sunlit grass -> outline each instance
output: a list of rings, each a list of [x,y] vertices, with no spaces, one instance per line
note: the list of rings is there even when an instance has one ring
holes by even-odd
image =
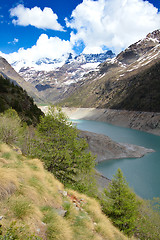
[[[110,240],[127,239],[124,235],[120,233],[102,213],[100,206],[95,200],[71,190],[65,190],[63,185],[50,173],[45,170],[42,162],[37,159],[28,159],[16,152],[6,145],[0,145],[0,205],[1,213],[4,217],[2,224],[4,233],[8,227],[9,228],[12,221],[16,221],[18,228],[24,226],[30,234],[35,234],[46,240],[54,239],[55,240],[104,240]],[[74,202],[72,198],[79,200],[84,200],[76,206],[76,202]],[[64,190],[67,195],[63,194]]]

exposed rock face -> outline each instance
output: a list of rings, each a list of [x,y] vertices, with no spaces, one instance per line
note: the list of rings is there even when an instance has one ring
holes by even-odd
[[[85,108],[63,108],[63,112],[64,112],[72,119],[79,119],[92,120],[106,122],[119,126],[126,127],[139,130],[144,131],[158,135],[160,135],[160,113],[149,112],[131,111],[121,110],[105,109]],[[42,107],[42,111],[47,112],[48,107]]]
[[[117,56],[117,60],[123,63],[128,65],[139,59],[141,57],[143,58],[145,54],[151,50],[159,45],[160,41],[160,31],[158,30],[157,30],[153,32],[148,34],[145,39],[140,40],[137,42],[128,47],[127,49],[123,51]]]
[[[108,137],[104,135],[86,131],[81,131],[80,134],[80,136],[86,138],[87,141],[89,146],[89,150],[94,154],[97,156],[96,161],[99,162],[106,160],[114,159],[131,158],[139,158],[143,156],[147,153],[154,152],[152,149],[147,149],[143,147],[130,144],[118,143],[112,140]]]

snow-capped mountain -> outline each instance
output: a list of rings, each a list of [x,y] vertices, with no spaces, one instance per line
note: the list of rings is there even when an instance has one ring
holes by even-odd
[[[27,64],[25,61],[18,62],[14,62],[12,65],[26,81],[30,82],[33,86],[37,88],[41,95],[45,96],[49,101],[55,101],[60,98],[69,90],[69,92],[78,85],[82,84],[85,78],[86,80],[86,75],[94,71],[98,71],[98,65],[105,61],[106,59],[115,57],[115,54],[110,51],[106,51],[108,52],[97,54],[82,54],[78,56],[74,56],[72,53],[68,54],[67,59],[51,59],[47,58],[39,59],[38,61]]]
[[[77,56],[72,56],[74,55],[70,54],[66,62],[66,63],[70,63],[74,61],[76,61],[80,63],[86,64],[87,63],[101,63],[105,61],[105,60],[109,58],[112,58],[116,55],[110,50],[107,51],[103,53],[97,54],[81,54]]]
[[[21,68],[31,68],[32,70],[34,69],[36,71],[49,71],[54,70],[63,65],[64,65],[67,58],[62,56],[62,58],[60,59],[41,58],[35,61],[27,61],[23,59],[18,61],[12,62],[11,63],[12,67],[18,72],[19,72]]]
[[[90,73],[90,78],[88,81],[84,81],[83,85],[67,98],[64,102],[65,106],[84,107],[89,107],[110,108],[131,110],[142,111],[160,111],[160,104],[159,106],[160,97],[160,30],[157,30],[151,33],[150,33],[143,39],[131,45],[126,49],[116,56],[115,58],[106,60],[104,63],[100,64],[97,72]]]

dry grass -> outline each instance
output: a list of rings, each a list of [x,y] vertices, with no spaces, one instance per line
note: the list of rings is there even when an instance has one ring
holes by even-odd
[[[0,168],[0,200],[2,200],[9,197],[12,194],[18,189],[19,183],[19,182],[16,176],[15,177],[15,173],[14,171],[10,169],[6,169]]]
[[[66,190],[68,194],[64,194],[64,186],[50,173],[45,170],[41,161],[37,159],[27,159],[6,145],[0,145],[0,215],[4,216],[2,221],[2,226],[9,226],[12,221],[16,221],[18,226],[28,226],[29,232],[40,236],[43,240],[48,240],[52,239],[57,240],[110,240],[127,239],[124,235],[117,230],[111,223],[106,216],[102,214],[100,206],[95,200],[71,190]],[[67,211],[66,215],[62,214],[62,212]]]

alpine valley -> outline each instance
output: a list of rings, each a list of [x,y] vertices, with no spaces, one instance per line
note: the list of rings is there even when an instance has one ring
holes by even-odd
[[[100,54],[82,54],[78,56],[74,56],[70,53],[63,61],[59,59],[42,59],[29,65],[24,61],[11,63],[13,68],[9,68],[9,64],[2,58],[0,59],[3,64],[1,68],[1,74],[13,79],[10,75],[11,71],[13,73],[14,69],[18,71],[18,74],[14,72],[14,79],[32,95],[37,100],[33,93],[37,95],[47,103],[59,103],[63,106],[72,107],[85,107],[104,108],[121,109],[137,111],[141,111],[160,112],[160,107],[159,103],[160,95],[160,83],[159,79],[160,73],[160,29],[150,33],[143,39],[133,44],[116,56],[111,50]],[[5,70],[7,65],[7,71]]]
[[[63,99],[67,97],[79,87],[85,83],[88,78],[87,76],[94,72],[98,71],[97,66],[108,59],[115,57],[115,54],[112,53],[112,51],[108,51],[100,54],[82,54],[78,56],[73,56],[70,52],[65,60],[57,59],[50,59],[46,58],[40,59],[36,62],[33,62],[30,68],[25,61],[21,62],[14,62],[12,65],[26,81],[30,83],[39,91],[39,95],[48,102],[58,102]]]

